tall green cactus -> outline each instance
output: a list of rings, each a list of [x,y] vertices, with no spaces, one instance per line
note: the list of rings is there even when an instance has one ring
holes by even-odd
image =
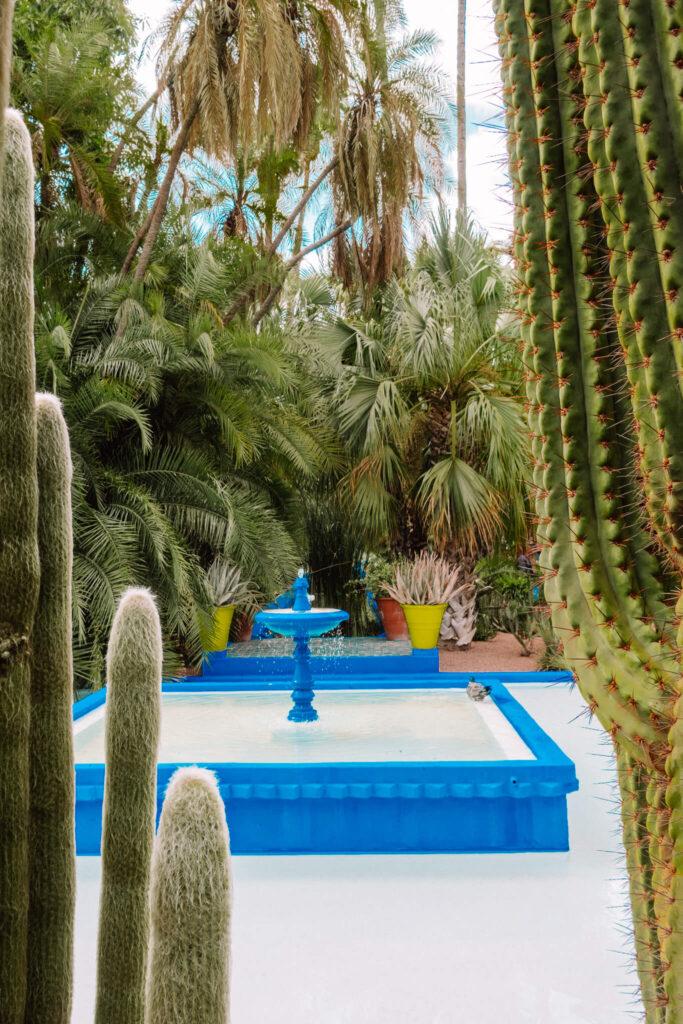
[[[107,653],[107,684],[105,742],[105,789],[103,809],[102,873],[95,1024],[144,1024],[144,1004],[149,926],[149,887],[156,807],[156,773],[161,707],[162,642],[159,615],[150,592],[132,588],[123,595],[114,620]]]
[[[681,166],[683,130],[683,1],[667,0],[494,0],[507,108],[509,162],[515,197],[515,245],[539,539],[554,623],[590,710],[610,733],[616,750],[639,976],[648,1024],[679,1024],[683,1019],[683,963],[682,916],[683,830],[678,810],[683,799],[683,750],[680,616],[670,595],[680,587],[683,564],[683,298],[683,201]]]
[[[30,138],[19,113],[12,111],[5,112],[4,153],[0,191],[0,792],[0,989],[4,1022],[16,1024],[23,1019],[26,972],[28,893],[29,752],[30,703],[30,634],[38,599],[39,573],[37,537],[37,510],[35,381],[33,347],[33,167]]]
[[[5,1024],[68,1024],[71,1002],[75,868],[74,857],[74,775],[70,705],[72,696],[70,455],[66,427],[56,398],[35,395],[33,339],[33,170],[30,138],[19,112],[5,110],[8,95],[13,0],[0,0],[0,1020]],[[103,843],[103,886],[100,917],[97,1022],[143,1024],[149,925],[149,885],[156,805],[156,761],[159,732],[162,651],[159,618],[151,595],[144,590],[125,594],[114,621],[108,659],[107,761]],[[167,844],[162,861],[171,871],[166,877],[182,884],[190,912],[177,923],[192,930],[176,935],[176,968],[186,978],[188,968],[213,988],[204,996],[208,1015],[180,1019],[226,1024],[230,896],[229,851],[223,808],[214,782],[187,780],[191,808],[185,816],[182,803],[189,795],[178,780],[175,803],[168,813],[166,834],[199,857],[199,876],[192,878],[195,862],[181,863]],[[164,992],[163,979],[156,972],[153,993]],[[191,978],[181,990],[186,998],[193,991]],[[199,948],[197,928],[207,925]],[[154,950],[169,951],[171,946],[162,942]]]
[[[69,1024],[71,1011],[73,934],[76,874],[74,820],[75,789],[72,729],[72,705],[73,697],[71,591],[72,559],[71,464],[68,434],[58,399],[48,394],[36,395],[37,419],[37,469],[39,498],[38,537],[41,575],[39,598],[31,638],[30,801],[28,965],[24,1024]]]
[[[230,934],[232,903],[229,840],[223,805],[214,774],[204,769],[183,767],[174,774],[165,797],[153,858],[151,901],[152,911],[152,930],[148,984],[147,1024],[229,1024]]]

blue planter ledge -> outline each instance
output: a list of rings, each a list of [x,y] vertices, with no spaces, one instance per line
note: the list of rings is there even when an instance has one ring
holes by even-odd
[[[264,854],[566,851],[569,847],[566,796],[578,788],[574,765],[494,676],[491,697],[534,755],[535,760],[462,762],[388,762],[297,764],[201,763],[216,773],[225,803],[234,854]],[[76,838],[78,854],[98,854],[100,850],[104,764],[77,764],[76,769]],[[464,687],[470,676],[425,673],[420,677],[354,680],[354,685],[406,688]],[[245,685],[237,680],[215,682],[210,686],[196,678],[190,683],[164,683],[164,692],[204,690],[245,690]],[[74,718],[79,718],[104,702],[106,693],[102,689],[74,706]],[[158,765],[158,814],[168,782],[179,764]],[[348,679],[338,678],[316,684],[318,689],[348,687]],[[270,679],[269,688],[288,689],[286,678]],[[263,689],[263,682],[249,688]]]
[[[330,676],[342,676],[413,675],[439,671],[439,661],[438,648],[428,650],[413,650],[412,654],[398,656],[389,654],[369,657],[340,654],[336,656],[310,657],[310,665],[316,683]],[[224,651],[206,654],[201,677],[187,677],[193,680],[201,679],[206,681],[241,680],[267,685],[272,679],[283,678],[292,679],[294,674],[294,659],[290,657],[243,657]]]
[[[387,686],[387,679],[420,676],[427,673],[445,677],[450,680],[469,680],[473,677],[485,683],[501,681],[507,684],[528,683],[573,683],[573,673],[565,671],[482,672],[440,673],[438,648],[426,650],[413,650],[412,654],[397,656],[391,654],[368,657],[348,655],[311,657],[310,661],[316,688],[323,689],[326,685],[335,686],[336,677],[342,677],[344,687],[349,685],[349,677],[353,677],[353,686],[365,687],[378,685],[379,678],[383,689]],[[206,655],[201,676],[190,676],[174,681],[183,688],[210,689],[213,683],[240,682],[240,688],[267,688],[277,685],[277,680],[293,678],[294,669],[292,657],[242,657],[222,651]],[[442,685],[434,679],[430,686]]]

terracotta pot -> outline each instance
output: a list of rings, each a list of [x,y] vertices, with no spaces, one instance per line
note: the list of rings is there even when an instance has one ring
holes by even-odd
[[[389,641],[408,639],[409,633],[405,615],[400,604],[392,598],[386,597],[378,597],[376,600],[386,637]]]
[[[251,640],[253,625],[253,619],[248,615],[241,611],[235,618],[232,634],[233,641],[239,643]]]

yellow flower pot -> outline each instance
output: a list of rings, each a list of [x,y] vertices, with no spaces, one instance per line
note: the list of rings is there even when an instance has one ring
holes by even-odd
[[[420,650],[436,648],[444,613],[447,606],[446,604],[432,605],[410,605],[402,604],[410,636],[412,647]]]
[[[212,627],[208,629],[200,623],[200,635],[204,653],[222,651],[227,648],[231,624],[236,605],[216,607],[213,614]]]

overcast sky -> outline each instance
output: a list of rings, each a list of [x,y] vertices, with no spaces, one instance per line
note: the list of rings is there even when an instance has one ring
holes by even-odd
[[[505,151],[504,138],[500,129],[486,126],[497,120],[500,125],[499,73],[496,61],[496,51],[491,0],[468,0],[467,41],[468,56],[467,79],[468,146],[468,202],[476,217],[494,239],[503,240],[511,230],[511,211],[506,195],[504,165]],[[456,0],[403,0],[412,29],[419,27],[435,31],[442,40],[440,60],[444,68],[452,77],[455,89],[456,21]],[[138,16],[145,19],[150,28],[154,28],[169,5],[169,0],[129,0],[130,6]],[[153,79],[152,68],[140,69],[149,84]]]

